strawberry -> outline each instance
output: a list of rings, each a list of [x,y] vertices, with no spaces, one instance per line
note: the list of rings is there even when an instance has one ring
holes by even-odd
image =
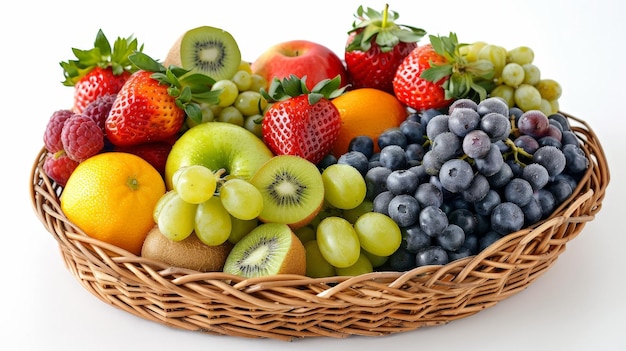
[[[469,98],[482,100],[486,97],[489,86],[493,84],[492,79],[494,72],[493,64],[486,60],[478,60],[471,62],[461,55],[459,49],[460,45],[455,34],[451,33],[449,37],[436,36],[430,35],[430,43],[416,48],[406,57],[397,69],[393,82],[393,86],[396,97],[402,102],[413,109],[420,111],[428,109],[442,109],[458,98]]]
[[[355,22],[347,40],[344,56],[347,70],[350,76],[352,86],[357,89],[366,87],[379,89],[393,94],[393,88],[392,81],[398,66],[411,51],[417,47],[417,42],[427,33],[422,29],[394,23],[399,16],[396,12],[389,11],[387,5],[382,13],[369,8],[365,10],[360,5],[355,16],[360,22]]]
[[[136,52],[128,57],[140,69],[132,75],[117,94],[105,123],[106,136],[113,145],[120,146],[128,146],[151,142],[164,141],[173,137],[182,129],[187,116],[195,121],[200,121],[203,116],[198,103],[217,104],[221,90],[210,90],[215,80],[203,74],[191,72],[180,67],[172,66],[167,68],[144,53]]]
[[[117,38],[112,49],[110,43],[103,32],[99,30],[96,37],[93,48],[89,50],[72,49],[77,59],[60,63],[65,75],[64,86],[74,86],[74,102],[72,110],[76,113],[81,113],[86,106],[97,98],[102,95],[117,93],[126,81],[137,69],[129,60],[128,56],[139,49],[137,40],[131,37],[125,38]]]
[[[153,142],[130,146],[118,146],[114,147],[113,151],[124,152],[134,154],[142,158],[152,165],[164,177],[166,161],[172,147],[172,143],[167,141],[161,141],[159,142]]]
[[[305,84],[306,76],[301,79],[294,75],[282,80],[275,78],[272,82],[268,91],[260,90],[265,99],[271,104],[265,112],[262,123],[262,138],[275,155],[289,154],[299,156],[317,164],[321,159],[329,153],[338,136],[341,126],[341,120],[340,113],[330,100],[342,94],[345,88],[339,88],[341,81],[340,75],[332,79],[324,79],[309,91]]]

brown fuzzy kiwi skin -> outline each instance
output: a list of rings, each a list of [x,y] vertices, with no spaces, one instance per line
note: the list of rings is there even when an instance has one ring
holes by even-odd
[[[182,241],[173,241],[169,239],[161,233],[157,225],[151,229],[146,238],[143,245],[141,255],[142,257],[163,262],[169,265],[176,267],[189,269],[201,272],[215,272],[222,271],[224,264],[228,255],[232,249],[233,244],[228,241],[218,246],[209,246],[201,242],[194,233]]]
[[[170,48],[162,64],[166,67],[173,65],[178,67],[182,67],[182,64],[180,52],[180,47],[184,34],[180,35]]]

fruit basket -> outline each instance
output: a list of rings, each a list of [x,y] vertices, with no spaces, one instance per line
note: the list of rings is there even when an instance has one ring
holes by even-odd
[[[443,266],[422,266],[406,272],[377,272],[351,277],[308,278],[303,276],[285,275],[247,279],[219,272],[203,273],[173,267],[135,255],[87,236],[64,216],[59,205],[59,198],[63,189],[47,177],[43,169],[45,149],[38,155],[32,168],[31,199],[38,218],[57,241],[67,268],[85,289],[105,302],[139,317],[172,327],[212,334],[257,338],[274,338],[288,341],[305,337],[346,337],[352,335],[377,336],[408,331],[427,326],[440,325],[475,314],[524,289],[550,268],[565,249],[568,242],[576,237],[600,210],[610,178],[607,162],[598,138],[584,120],[566,114],[590,161],[590,166],[570,199],[564,203],[547,219],[502,238],[477,255],[452,262]]]

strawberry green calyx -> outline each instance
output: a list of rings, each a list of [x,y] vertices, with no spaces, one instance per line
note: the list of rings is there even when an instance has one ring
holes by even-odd
[[[129,56],[129,60],[139,69],[154,73],[150,76],[160,83],[168,86],[168,94],[176,99],[176,104],[180,109],[184,110],[187,116],[192,120],[199,123],[202,119],[202,112],[199,105],[200,103],[211,104],[218,104],[221,89],[211,90],[212,85],[216,82],[213,78],[201,73],[196,73],[173,65],[167,68],[162,64],[149,56],[143,52],[137,51]]]
[[[384,10],[380,12],[370,8],[365,9],[361,5],[357,10],[355,16],[360,22],[353,22],[353,29],[348,32],[350,34],[354,32],[355,36],[354,40],[347,46],[346,51],[350,51],[359,50],[365,52],[371,48],[372,40],[379,46],[382,52],[389,52],[400,42],[412,43],[417,42],[426,34],[426,30],[406,25],[401,25],[395,23],[399,16],[398,12],[389,11],[389,5],[386,4]]]
[[[450,33],[449,36],[439,36],[429,35],[430,42],[435,52],[445,58],[448,63],[442,64],[435,64],[431,62],[431,68],[424,70],[419,77],[432,82],[439,82],[443,80],[442,87],[445,91],[445,95],[446,99],[457,98],[474,97],[476,93],[481,101],[486,98],[487,94],[493,87],[494,66],[489,60],[481,59],[470,63],[460,52],[460,47],[467,44],[459,44],[457,37],[455,33]]]
[[[60,62],[61,67],[63,68],[65,80],[63,81],[63,85],[68,86],[74,86],[83,77],[92,70],[97,67],[104,68],[110,68],[115,75],[121,75],[125,70],[133,74],[137,69],[127,57],[134,52],[143,50],[143,45],[139,46],[137,39],[132,36],[125,38],[118,37],[115,41],[112,48],[109,41],[101,29],[99,30],[94,43],[94,47],[88,50],[84,50],[73,48],[72,50],[77,59]]]
[[[325,79],[316,84],[310,91],[305,84],[306,80],[306,76],[300,78],[294,75],[288,77],[283,79],[274,78],[267,90],[263,89],[260,90],[261,95],[270,103],[279,101],[283,101],[293,97],[304,95],[308,96],[309,104],[313,105],[323,98],[330,100],[343,94],[347,86],[340,88],[341,80],[341,76],[339,75],[332,79]]]

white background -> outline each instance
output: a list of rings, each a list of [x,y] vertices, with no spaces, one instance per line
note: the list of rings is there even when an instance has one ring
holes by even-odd
[[[206,24],[229,30],[238,41],[244,58],[252,60],[273,43],[293,39],[315,40],[341,53],[358,4],[383,9],[383,1],[201,1],[151,2],[110,0],[98,2],[74,1],[19,1],[3,11],[0,32],[2,79],[1,87],[2,151],[2,225],[0,295],[0,349],[7,350],[318,350],[379,350],[384,349],[475,350],[626,350],[626,307],[623,259],[626,244],[623,213],[625,193],[624,184],[625,91],[624,46],[626,4],[618,0],[574,1],[394,1],[390,7],[401,14],[399,22],[422,27],[432,34],[447,34],[454,30],[462,42],[481,40],[511,48],[521,45],[531,46],[543,76],[556,79],[563,85],[562,110],[587,120],[602,142],[611,168],[612,180],[601,212],[568,247],[551,269],[524,291],[476,315],[439,327],[425,328],[386,337],[351,337],[343,340],[316,338],[292,342],[215,336],[172,329],[131,315],[104,303],[83,289],[63,265],[57,246],[32,211],[29,194],[29,172],[42,143],[42,133],[52,111],[71,106],[71,89],[60,85],[63,77],[59,62],[72,58],[71,47],[90,48],[100,27],[110,39],[133,34],[145,45],[145,52],[162,59],[173,41],[186,30]]]

